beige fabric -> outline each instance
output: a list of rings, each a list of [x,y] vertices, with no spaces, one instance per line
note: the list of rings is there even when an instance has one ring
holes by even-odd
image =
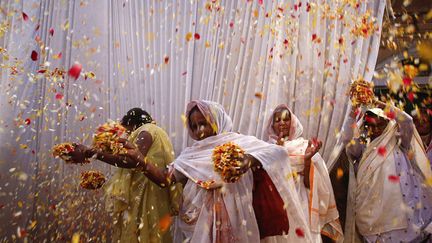
[[[401,149],[397,145],[397,139],[394,135],[397,129],[395,123],[391,122],[382,136],[377,138],[367,147],[359,164],[357,175],[355,194],[355,199],[356,225],[361,235],[371,235],[398,229],[402,229],[407,227],[407,216],[400,213],[400,209],[403,203],[402,195],[399,183],[393,183],[387,182],[390,175],[396,175],[395,161],[393,151]],[[387,152],[384,156],[378,154],[378,147],[385,144]],[[383,184],[382,180],[386,180]]]
[[[406,214],[401,214],[399,210],[403,204],[403,199],[399,183],[390,183],[387,181],[390,175],[396,175],[396,171],[394,155],[395,152],[404,153],[398,145],[397,132],[397,125],[395,121],[390,121],[383,134],[371,142],[366,148],[360,160],[357,175],[355,175],[352,165],[350,169],[350,178],[348,202],[347,217],[354,219],[347,223],[345,235],[347,242],[354,242],[358,241],[358,236],[356,232],[356,228],[361,235],[372,235],[399,229],[403,229],[407,227],[407,218]],[[414,156],[411,160],[411,163],[420,170],[424,179],[430,178],[431,171],[428,165],[426,156],[423,152],[418,134],[415,131],[410,149]],[[386,148],[386,154],[383,156],[378,153],[378,148],[384,144]],[[349,157],[351,164],[354,162]]]

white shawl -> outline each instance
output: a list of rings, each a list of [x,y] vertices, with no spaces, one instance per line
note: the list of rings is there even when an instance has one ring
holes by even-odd
[[[189,112],[195,105],[207,117],[216,124],[216,135],[196,142],[190,147],[186,148],[173,163],[175,169],[189,179],[185,186],[183,193],[183,201],[180,211],[180,219],[177,223],[180,230],[175,237],[175,241],[181,242],[185,240],[192,242],[259,242],[260,237],[252,203],[253,176],[251,171],[244,174],[240,180],[234,183],[224,183],[219,174],[214,171],[211,157],[214,147],[229,142],[234,142],[261,162],[264,168],[272,180],[285,204],[289,221],[289,230],[286,241],[310,242],[311,236],[305,217],[302,212],[300,202],[295,191],[292,173],[288,157],[285,150],[275,145],[268,144],[254,137],[230,132],[231,128],[231,120],[220,105],[212,102],[204,101],[193,101],[188,107]],[[303,238],[297,235],[295,230],[304,232]]]

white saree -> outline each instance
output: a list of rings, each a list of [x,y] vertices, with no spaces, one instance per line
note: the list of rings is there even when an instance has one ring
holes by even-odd
[[[346,242],[361,242],[359,234],[368,242],[400,242],[420,241],[424,235],[424,229],[431,221],[431,207],[432,191],[426,180],[432,178],[431,170],[421,145],[418,133],[410,128],[412,123],[409,117],[398,110],[397,122],[390,121],[383,133],[366,146],[358,144],[347,146],[348,157],[350,161],[350,174],[347,217],[352,220],[347,221],[345,229]],[[358,164],[356,174],[353,164]],[[404,134],[402,136],[398,135],[401,130]],[[351,131],[347,127],[345,131]]]
[[[297,117],[291,111],[287,105],[281,104],[274,111],[267,123],[267,134],[269,142],[275,144],[277,136],[273,130],[273,117],[275,112],[283,110],[288,110],[291,118],[290,123],[289,135],[286,141],[284,141],[284,147],[289,155],[292,168],[298,175],[295,179],[295,185],[301,201],[304,213],[309,223],[313,242],[321,242],[321,233],[338,242],[343,241],[343,233],[342,228],[339,222],[339,214],[336,207],[335,199],[328,171],[325,163],[319,153],[315,154],[312,158],[312,162],[309,175],[310,181],[310,188],[306,188],[303,181],[304,177],[302,173],[304,169],[304,155],[308,145],[308,140],[302,138],[303,128]]]

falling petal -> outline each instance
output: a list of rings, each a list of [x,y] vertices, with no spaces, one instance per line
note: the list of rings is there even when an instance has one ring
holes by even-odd
[[[37,61],[38,59],[38,53],[37,52],[33,50],[31,54],[31,58],[33,61]]]
[[[62,52],[59,53],[55,55],[53,55],[53,59],[58,60],[59,58],[60,60],[62,56]]]
[[[22,16],[24,21],[28,21],[29,18],[27,14],[23,12],[22,11]]]
[[[304,236],[304,231],[300,228],[296,228],[295,231],[296,235],[301,238],[305,237]]]
[[[192,38],[192,33],[190,32],[189,31],[186,35],[185,39],[187,40],[185,41],[190,41]]]
[[[82,66],[80,63],[75,63],[69,70],[68,72],[69,76],[75,79],[75,80],[78,79],[79,76],[81,72]]]
[[[168,231],[172,222],[172,216],[171,218],[170,214],[167,214],[161,218],[159,222],[159,228],[161,232],[164,232]]]
[[[387,117],[388,118],[391,120],[394,120],[396,115],[394,111],[388,110],[390,111],[386,111],[385,114]]]
[[[389,181],[393,183],[399,183],[400,179],[399,176],[395,175],[389,175],[388,178]]]
[[[378,151],[377,151],[380,156],[385,156],[387,151],[386,152],[386,147],[384,146],[380,146],[379,148],[378,146]]]
[[[255,93],[255,97],[256,97],[260,99],[264,98],[263,97],[263,93],[261,92],[257,92]]]
[[[64,97],[62,93],[58,93],[55,95],[55,99],[60,100],[64,98],[62,97]]]
[[[337,168],[336,177],[338,180],[342,178],[344,174],[343,170],[341,168]]]

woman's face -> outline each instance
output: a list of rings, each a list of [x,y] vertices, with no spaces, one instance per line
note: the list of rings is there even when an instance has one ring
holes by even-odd
[[[127,131],[127,133],[131,133],[135,130],[135,126],[131,125],[128,125],[124,124],[123,127],[125,127]]]
[[[288,137],[289,135],[290,128],[291,118],[290,112],[288,110],[284,109],[285,110],[277,111],[275,112],[273,116],[273,123],[272,127],[277,136],[283,135],[281,136],[285,137]]]
[[[216,135],[216,131],[214,131],[212,127],[205,118],[203,114],[197,109],[193,109],[189,116],[189,125],[195,137],[199,140],[201,140],[211,136]]]
[[[386,119],[378,117],[379,116],[373,115],[367,115],[367,118],[365,118],[365,127],[367,128],[368,132],[368,136],[369,136],[371,140],[373,140],[381,135],[384,131],[388,124],[388,122]]]

